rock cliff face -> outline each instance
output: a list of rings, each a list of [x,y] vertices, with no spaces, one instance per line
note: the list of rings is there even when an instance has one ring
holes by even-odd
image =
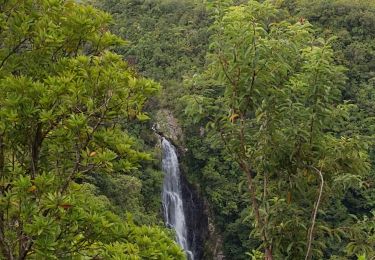
[[[188,242],[192,251],[194,252],[195,259],[198,260],[204,259],[205,251],[205,245],[208,238],[208,219],[205,208],[204,202],[194,188],[186,179],[183,174],[181,177],[182,195],[184,203],[184,208],[186,219],[188,238]]]
[[[156,115],[154,129],[157,133],[163,136],[174,143],[174,144],[179,146],[181,149],[181,145],[183,145],[184,141],[183,137],[183,133],[178,121],[173,115],[171,111],[164,109],[160,110],[156,113]]]

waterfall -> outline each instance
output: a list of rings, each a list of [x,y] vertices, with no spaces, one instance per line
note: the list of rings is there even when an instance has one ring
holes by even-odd
[[[183,205],[181,185],[180,177],[180,173],[177,155],[174,146],[166,139],[162,137],[162,147],[163,151],[162,168],[165,174],[163,186],[162,198],[164,213],[165,221],[167,226],[173,227],[176,233],[176,240],[179,245],[183,248],[186,253],[189,260],[194,260],[194,256],[193,252],[189,249],[187,231],[184,209]]]

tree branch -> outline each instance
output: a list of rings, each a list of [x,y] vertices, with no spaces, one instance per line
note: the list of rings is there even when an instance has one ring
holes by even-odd
[[[311,222],[311,226],[309,230],[308,239],[308,243],[307,250],[305,258],[305,260],[311,259],[311,253],[313,238],[313,234],[316,221],[317,212],[320,204],[321,198],[323,192],[324,180],[322,172],[315,167],[314,166],[310,166],[311,169],[315,170],[318,174],[320,178],[319,194],[313,210],[312,218]]]
[[[18,51],[17,50],[21,47],[21,45],[27,41],[27,38],[25,38],[10,51],[6,57],[5,55],[5,57],[0,64],[0,69],[4,66],[5,62],[14,54]]]

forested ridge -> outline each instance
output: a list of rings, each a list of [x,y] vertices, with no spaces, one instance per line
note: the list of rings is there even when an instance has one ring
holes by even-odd
[[[258,0],[0,0],[0,259],[191,259],[176,241],[176,231],[164,222],[162,198],[163,180],[161,137],[177,146],[184,187],[193,190],[194,196],[184,207],[190,207],[198,201],[202,225],[199,231],[204,240],[194,260],[205,259],[347,259],[370,260],[375,258],[375,4],[373,0]]]

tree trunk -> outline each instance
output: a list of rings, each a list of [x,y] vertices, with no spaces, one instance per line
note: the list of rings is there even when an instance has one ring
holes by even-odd
[[[239,138],[241,143],[241,152],[239,155],[239,163],[241,168],[246,175],[248,186],[249,191],[251,198],[252,204],[254,211],[258,229],[260,230],[262,242],[264,243],[265,251],[265,260],[273,260],[272,251],[272,244],[269,243],[265,229],[266,220],[264,222],[260,213],[259,206],[256,196],[256,188],[253,182],[253,174],[254,172],[251,167],[247,162],[248,159],[246,153],[245,130],[244,121],[244,117],[242,113],[240,113],[240,119],[241,125]]]
[[[242,169],[246,174],[247,179],[248,183],[248,187],[251,197],[252,205],[255,213],[255,217],[258,224],[258,228],[263,231],[261,231],[262,242],[266,245],[265,248],[265,260],[273,260],[272,249],[272,245],[270,245],[266,235],[265,229],[263,228],[264,224],[264,223],[261,217],[259,209],[259,205],[256,198],[256,189],[253,184],[253,181],[252,172],[248,165],[244,162],[241,162],[241,165],[240,165]]]
[[[265,251],[265,260],[273,260],[272,249],[270,248],[266,248]]]
[[[41,123],[38,123],[35,134],[31,149],[31,178],[34,179],[37,173],[38,169],[38,164],[40,149],[43,139],[42,131],[42,127]]]
[[[5,239],[4,232],[4,220],[3,215],[1,212],[0,219],[0,250],[2,254],[2,256],[6,258],[8,260],[13,260],[14,258],[12,254],[10,246],[8,244]],[[0,256],[1,258],[1,254]]]
[[[3,140],[3,135],[0,135],[0,178],[4,176],[5,159],[4,158],[5,154],[4,153],[4,145],[5,147]],[[2,190],[2,187],[1,188]]]

